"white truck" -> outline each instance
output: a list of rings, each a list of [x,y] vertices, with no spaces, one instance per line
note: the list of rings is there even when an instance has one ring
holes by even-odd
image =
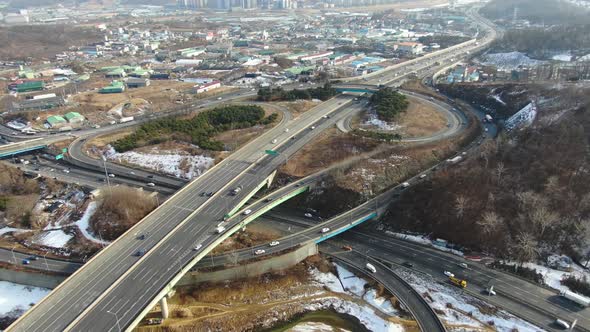
[[[456,157],[448,159],[447,162],[450,164],[456,164],[460,162],[463,158],[460,156],[456,156]]]
[[[589,307],[590,305],[590,298],[584,296],[580,294],[567,290],[561,290],[560,295],[578,304],[579,306],[584,307]]]
[[[130,117],[123,117],[119,119],[119,123],[124,123],[129,122],[134,120],[134,117],[132,116],[128,116]]]

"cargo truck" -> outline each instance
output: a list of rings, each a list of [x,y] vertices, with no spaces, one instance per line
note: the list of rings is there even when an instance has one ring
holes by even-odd
[[[561,290],[560,295],[571,301],[575,302],[577,304],[582,307],[589,307],[590,305],[590,298],[584,296],[580,294],[567,290]]]
[[[462,288],[466,288],[467,284],[467,281],[462,279],[457,278],[453,276],[449,276],[449,279],[451,283]]]
[[[120,118],[119,123],[123,123],[133,121],[134,119],[135,118],[131,116],[129,117],[124,117]]]
[[[456,157],[448,159],[447,162],[450,164],[456,164],[460,162],[463,158],[460,156],[456,156]]]

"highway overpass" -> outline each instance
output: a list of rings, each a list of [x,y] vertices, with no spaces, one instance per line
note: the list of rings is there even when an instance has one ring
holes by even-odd
[[[374,93],[378,91],[380,86],[368,84],[338,83],[339,84],[334,84],[333,86],[336,91],[340,93]]]
[[[214,230],[221,218],[252,193],[262,183],[266,182],[277,167],[321,131],[334,125],[338,118],[344,114],[351,97],[341,96],[330,100],[301,115],[299,119],[279,125],[250,143],[186,186],[117,240],[94,257],[86,264],[12,325],[8,330],[17,331],[58,331],[66,329],[81,330],[107,330],[119,324],[126,328],[134,326],[141,317],[142,312],[152,307],[173,285],[181,275],[230,233],[215,234]],[[236,196],[229,196],[228,191],[240,184],[244,189]],[[192,250],[196,243],[201,243],[204,247],[198,253]],[[276,150],[279,155],[267,155],[263,152],[268,149]],[[138,234],[148,234],[145,240],[137,240]],[[202,192],[214,192],[213,197],[202,196]],[[133,255],[139,251],[145,252],[140,258]],[[272,144],[273,139],[278,139],[280,145]],[[117,312],[118,320],[108,311]],[[233,230],[233,225],[228,225],[227,230]],[[331,118],[321,117],[331,113]],[[312,124],[317,129],[311,130]]]

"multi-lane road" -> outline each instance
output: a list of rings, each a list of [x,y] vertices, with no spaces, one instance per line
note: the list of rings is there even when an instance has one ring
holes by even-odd
[[[303,114],[296,120],[283,122],[232,155],[185,187],[116,241],[98,254],[14,324],[10,329],[29,331],[56,331],[68,328],[84,330],[107,330],[118,324],[111,312],[117,313],[119,325],[128,326],[167,284],[191,261],[202,253],[191,251],[197,242],[203,243],[203,251],[220,236],[213,231],[220,219],[252,189],[269,176],[284,159],[299,149],[324,128],[331,126],[338,117],[322,118],[326,114],[342,112],[352,98],[348,96],[339,96]],[[227,196],[228,191],[240,184],[244,189],[238,196]],[[275,149],[280,155],[265,155],[265,149]],[[213,197],[202,196],[202,192],[214,192]],[[148,234],[144,240],[137,240],[138,234]],[[145,251],[140,258],[133,255],[139,251]],[[281,146],[271,143],[275,138]],[[318,130],[310,130],[312,123]]]
[[[331,126],[345,114],[346,105],[352,101],[350,96],[340,96],[324,103],[291,121],[286,121],[239,150],[197,179],[186,186],[129,231],[93,258],[60,286],[11,326],[11,330],[26,331],[57,331],[66,329],[90,331],[97,330],[110,330],[118,326],[126,328],[134,325],[141,314],[161,297],[180,274],[210,251],[227,233],[215,234],[214,229],[221,218],[247,197],[256,188],[285,160],[315,136],[318,132]],[[382,78],[371,78],[385,82],[396,80],[407,74],[395,75],[395,71],[387,71]],[[351,225],[348,219],[339,217],[333,228],[343,232]],[[411,66],[424,65],[411,70],[433,67],[429,59],[413,62]],[[349,213],[372,214],[370,205],[363,205]],[[239,185],[245,189],[236,196],[229,196],[228,191]],[[447,52],[449,57],[465,51],[464,47]],[[278,155],[264,155],[265,149],[274,149]],[[202,250],[191,250],[197,243],[203,245]],[[235,225],[230,223],[226,226],[229,230]],[[145,239],[138,239],[138,235],[145,235]],[[279,145],[271,143],[276,138]],[[209,198],[205,192],[214,193]],[[330,237],[338,232],[330,232]],[[330,113],[331,117],[323,118]]]

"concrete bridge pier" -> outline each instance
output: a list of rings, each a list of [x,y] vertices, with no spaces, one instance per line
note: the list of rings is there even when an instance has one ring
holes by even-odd
[[[165,296],[161,298],[160,303],[162,317],[163,319],[167,319],[169,316],[169,311],[167,301],[167,296]]]

